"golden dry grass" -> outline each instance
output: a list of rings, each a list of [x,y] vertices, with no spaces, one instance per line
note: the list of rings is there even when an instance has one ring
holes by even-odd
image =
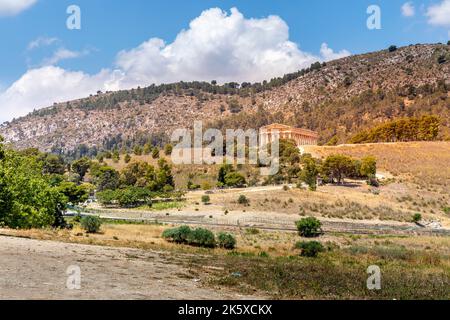
[[[385,143],[379,144],[345,145],[333,147],[306,146],[304,150],[317,157],[325,157],[331,154],[343,154],[357,158],[361,158],[370,155],[377,157],[378,167],[380,170],[387,171],[396,177],[412,182],[426,188],[438,188],[442,191],[449,193],[450,187],[450,142],[410,142],[406,143]]]

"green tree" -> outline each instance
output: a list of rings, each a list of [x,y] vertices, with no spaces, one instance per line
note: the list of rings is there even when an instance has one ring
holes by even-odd
[[[134,154],[138,156],[142,155],[143,151],[142,147],[138,145],[136,145],[133,149]]]
[[[174,178],[172,174],[172,169],[168,162],[164,158],[160,158],[162,159],[159,159],[158,164],[159,169],[157,173],[157,189],[160,190],[167,186],[172,188],[173,189],[175,187]]]
[[[154,159],[158,159],[160,155],[160,152],[158,148],[156,147],[154,147],[152,151],[152,158]]]
[[[389,52],[393,52],[397,50],[397,46],[393,45],[391,45],[388,49]]]
[[[131,156],[127,153],[124,158],[124,161],[127,165],[131,160]]]
[[[58,190],[49,183],[48,177],[42,174],[44,163],[33,156],[25,156],[13,151],[6,151],[0,164],[0,225],[5,225],[12,228],[38,228],[48,226],[64,226],[64,219],[62,219],[62,212],[65,208],[67,200]]]
[[[89,158],[85,157],[84,157],[77,160],[72,163],[72,170],[80,176],[80,180],[83,180],[91,165],[91,161]]]
[[[229,187],[244,187],[246,183],[246,181],[245,177],[241,174],[237,172],[229,172],[225,177],[225,185]]]
[[[118,150],[114,150],[116,151],[113,151],[112,156],[113,163],[114,161],[115,163],[119,162],[120,158],[120,154]]]
[[[145,155],[149,155],[152,151],[152,149],[153,149],[151,144],[147,143],[144,146],[143,152]]]
[[[68,201],[72,203],[73,204],[78,204],[86,201],[88,198],[92,190],[90,189],[92,188],[87,185],[80,185],[80,186],[75,183],[71,182],[62,182],[58,187],[58,189],[61,193],[67,197]]]
[[[164,152],[166,156],[170,156],[172,154],[173,148],[172,144],[166,144],[164,148]]]
[[[43,164],[43,173],[46,174],[57,174],[61,175],[65,173],[66,166],[62,157],[57,155],[49,154],[45,154],[43,160],[42,158]]]
[[[313,217],[302,218],[301,220],[296,222],[296,225],[300,236],[309,238],[314,237],[316,237],[322,234],[322,230],[321,229],[322,223],[317,219]]]
[[[351,175],[354,170],[354,165],[353,161],[350,157],[343,155],[331,155],[327,157],[322,166],[322,173],[327,176],[333,183],[335,179],[338,184],[342,183],[345,177]]]
[[[114,190],[118,188],[120,183],[119,178],[119,172],[117,172],[114,168],[106,166],[99,168],[94,179],[98,191],[108,190],[106,189]]]
[[[359,169],[359,172],[362,177],[370,178],[374,178],[376,176],[377,168],[377,159],[371,156],[367,156],[361,160],[361,165]]]
[[[219,168],[218,177],[218,181],[223,187],[226,183],[225,180],[225,176],[229,173],[234,171],[233,168],[234,167],[230,164],[224,164]]]
[[[317,179],[319,171],[315,162],[314,159],[308,157],[303,160],[303,169],[302,169],[300,177],[302,181],[308,185],[311,191],[315,191],[317,188]]]

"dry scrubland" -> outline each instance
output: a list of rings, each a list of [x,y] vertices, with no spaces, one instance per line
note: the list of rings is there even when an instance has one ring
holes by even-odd
[[[334,233],[319,238],[327,250],[317,258],[300,257],[293,244],[302,239],[295,233],[271,232],[254,229],[228,229],[237,236],[238,246],[235,251],[213,250],[172,244],[161,239],[161,232],[170,226],[105,222],[99,234],[86,234],[77,226],[72,231],[36,230],[22,231],[0,230],[1,234],[44,240],[116,247],[117,253],[112,249],[108,253],[114,261],[102,271],[97,268],[88,272],[88,279],[98,279],[98,282],[88,283],[90,291],[77,293],[77,299],[100,293],[98,286],[110,296],[118,288],[125,289],[129,296],[121,294],[121,298],[151,298],[186,297],[187,289],[190,297],[204,298],[212,288],[215,298],[264,297],[280,299],[353,299],[357,298],[370,299],[429,299],[434,298],[449,299],[450,273],[450,238],[438,237],[353,235]],[[370,291],[365,288],[367,266],[376,264],[383,269],[382,291]],[[46,248],[54,246],[52,242],[23,243],[30,250],[28,254],[37,265],[47,264],[48,254],[38,253]],[[83,256],[78,257],[78,263],[91,265],[105,254],[99,248],[89,246]],[[102,277],[112,275],[119,283],[114,286],[102,281]],[[29,294],[37,292],[41,285],[35,284]],[[50,289],[55,280],[48,279],[46,290]],[[95,278],[95,271],[103,273],[101,278]],[[129,274],[128,268],[140,273],[135,275]],[[49,273],[57,273],[59,268],[52,268]],[[5,259],[6,265],[15,259]],[[154,281],[153,286],[146,287],[147,283]],[[133,251],[126,247],[145,251]],[[53,258],[60,253],[50,254]],[[40,297],[46,296],[40,291]]]
[[[319,158],[338,153],[360,158],[369,155],[376,156],[378,163],[378,172],[386,178],[377,192],[362,181],[347,181],[347,186],[321,186],[315,193],[295,188],[286,191],[276,188],[258,190],[248,189],[225,191],[216,191],[210,195],[211,205],[207,207],[201,205],[202,191],[187,194],[188,202],[179,204],[185,211],[202,213],[230,211],[230,216],[252,212],[260,213],[265,217],[269,214],[276,219],[276,214],[298,215],[302,216],[309,215],[330,218],[340,218],[360,220],[387,220],[408,222],[415,213],[420,213],[426,220],[438,220],[445,226],[450,227],[450,215],[446,214],[443,209],[450,206],[450,142],[411,142],[406,143],[347,145],[333,147],[311,146],[304,147],[305,151]],[[182,165],[173,168],[177,188],[186,188],[188,179],[208,190],[216,184],[218,166]],[[257,178],[258,169],[243,165],[241,170],[249,181]],[[146,161],[157,166],[157,161],[149,156],[133,156],[133,161]],[[250,205],[245,207],[237,203],[237,199],[240,194],[244,194],[250,199]],[[126,165],[121,158],[118,164],[106,159],[107,163],[117,169],[121,169]]]
[[[386,171],[393,175],[398,182],[411,182],[415,184],[423,191],[437,191],[443,194],[448,194],[450,189],[450,142],[410,142],[406,143],[388,143],[356,145],[345,145],[334,147],[327,147],[309,146],[305,147],[305,151],[310,153],[317,157],[325,157],[328,155],[338,153],[360,158],[368,155],[372,155],[376,157],[378,161],[378,169],[381,171]]]
[[[266,231],[255,228],[208,227],[216,232],[223,230],[235,234],[238,248],[230,252],[222,249],[206,249],[169,243],[160,236],[170,225],[105,220],[99,234],[86,234],[76,222],[73,230],[0,230],[1,235],[29,238],[46,241],[36,242],[37,248],[29,244],[30,256],[37,265],[48,265],[51,257],[35,253],[53,243],[48,241],[102,246],[121,250],[122,254],[115,256],[114,268],[120,266],[122,271],[114,269],[111,275],[115,275],[129,297],[140,298],[171,298],[171,288],[176,289],[177,297],[203,297],[213,290],[217,297],[239,298],[245,295],[258,298],[299,299],[450,299],[450,238],[413,235],[357,235],[340,232],[328,232],[318,239],[327,249],[316,258],[300,257],[294,244],[301,239],[296,232]],[[193,219],[242,219],[256,217],[294,221],[310,215],[326,219],[363,220],[375,223],[380,220],[390,220],[393,224],[410,220],[413,213],[420,212],[425,219],[440,221],[449,228],[449,217],[442,209],[450,204],[449,186],[450,142],[432,142],[328,147],[309,147],[307,151],[319,157],[338,152],[361,158],[370,153],[378,158],[379,171],[388,178],[376,194],[365,183],[352,181],[344,186],[321,186],[316,193],[296,188],[287,189],[272,186],[211,192],[209,205],[202,204],[201,197],[205,191],[188,192],[184,202],[157,205],[154,209],[117,210],[117,214],[124,217],[161,216],[169,218],[178,216]],[[186,184],[189,177],[199,184],[205,181],[213,185],[217,172],[216,166],[178,166],[173,169],[178,184]],[[366,289],[367,269],[371,265],[379,265],[382,271],[382,291],[370,291]],[[100,287],[91,287],[92,291],[81,293],[77,298],[91,297],[100,289],[114,297],[128,297],[118,294],[107,282]],[[138,276],[126,272],[129,268],[138,272],[150,271],[155,282],[147,288],[142,287]],[[26,292],[36,293],[38,297],[52,297],[54,290],[34,282],[34,289]],[[100,257],[93,248],[85,253],[92,265]],[[250,200],[249,205],[239,204],[237,200],[242,193]],[[146,156],[132,158],[156,164],[156,160]],[[162,255],[156,265],[148,255]],[[123,161],[114,163],[107,161],[116,168],[124,167]],[[20,292],[10,289],[9,297],[17,296]],[[140,252],[124,252],[122,248],[131,248]],[[176,271],[169,274],[162,269]],[[95,272],[88,275],[95,278]]]

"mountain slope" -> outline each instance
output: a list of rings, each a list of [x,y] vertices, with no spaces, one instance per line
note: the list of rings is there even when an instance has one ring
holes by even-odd
[[[432,113],[440,116],[443,121],[444,134],[448,133],[450,123],[450,46],[437,44],[433,45],[417,45],[400,48],[392,52],[387,50],[344,58],[321,65],[317,63],[307,70],[259,84],[228,84],[220,86],[203,83],[182,83],[115,92],[101,93],[87,98],[59,104],[35,112],[0,126],[0,135],[19,148],[36,147],[46,151],[54,150],[65,152],[72,150],[81,144],[99,148],[141,135],[156,134],[170,135],[175,128],[191,128],[194,120],[202,120],[218,127],[257,127],[272,121],[282,122],[319,131],[323,143],[335,135],[342,142],[360,130],[392,118]]]

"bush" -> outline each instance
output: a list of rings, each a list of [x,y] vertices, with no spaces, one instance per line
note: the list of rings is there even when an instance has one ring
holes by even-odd
[[[420,222],[422,219],[422,215],[418,213],[417,213],[413,215],[413,219],[412,219],[414,223]]]
[[[236,245],[236,240],[234,236],[230,234],[221,232],[221,233],[218,234],[217,241],[218,239],[217,243],[220,248],[222,248],[230,250],[234,249]]]
[[[225,185],[229,187],[238,187],[236,188],[244,187],[246,183],[245,177],[241,174],[237,172],[231,172],[227,174],[226,175],[224,179],[225,179]]]
[[[214,248],[216,245],[215,237],[213,233],[209,230],[201,228],[193,229],[187,226],[181,226],[181,227],[170,229],[165,230],[161,236],[165,239],[180,244],[185,244],[202,247],[210,248]]]
[[[209,230],[202,228],[198,228],[193,230],[192,230],[188,236],[188,243],[191,245],[200,246],[198,247],[214,248],[216,245],[215,237],[213,233]]]
[[[181,226],[181,227],[170,229],[165,230],[162,235],[164,239],[172,241],[179,244],[184,243],[188,243],[188,238],[191,233],[191,231],[190,227],[186,226]]]
[[[317,219],[313,217],[302,218],[301,220],[296,222],[296,225],[300,236],[309,238],[313,237],[317,237],[321,235],[322,233],[321,226],[322,226],[321,222]]]
[[[250,202],[248,198],[244,195],[240,195],[238,199],[238,203],[242,205],[249,205]]]
[[[210,203],[210,196],[208,195],[203,195],[201,198],[202,203],[206,205]]]
[[[397,46],[393,45],[391,45],[388,49],[389,52],[393,52],[397,50]]]
[[[301,254],[299,255],[306,257],[317,257],[319,253],[324,251],[325,249],[321,243],[316,241],[311,241],[309,242],[298,242],[295,247],[301,250]]]
[[[99,232],[101,225],[101,219],[97,216],[86,216],[81,219],[81,225],[84,230],[89,233],[95,233]]]

